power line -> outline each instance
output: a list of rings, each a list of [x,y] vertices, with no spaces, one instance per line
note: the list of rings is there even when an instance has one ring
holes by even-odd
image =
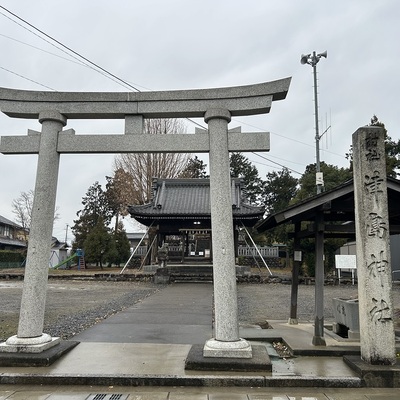
[[[136,87],[132,85],[103,68],[97,64],[93,62],[59,41],[36,27],[3,6],[0,5],[0,8],[13,16],[38,32],[42,35],[56,43],[73,54],[84,60],[91,65],[95,67],[99,70],[103,72],[112,77],[121,84],[125,85],[134,90],[140,92]],[[26,29],[48,43],[56,47],[54,45],[43,38],[32,32],[15,21],[11,19],[12,21],[17,24]],[[9,19],[5,14],[1,13],[4,16]]]
[[[267,157],[263,156],[258,153],[253,152],[251,153],[257,156],[275,164],[279,166],[287,169],[291,171],[300,175],[304,175],[303,174],[299,172],[284,165],[269,159]]]
[[[300,144],[310,147],[314,148],[316,146],[313,144],[311,144],[294,139],[275,132],[270,132],[271,134]],[[261,131],[265,130],[261,128],[243,121],[238,120],[235,118],[236,121],[240,123],[257,129]],[[342,158],[346,158],[345,156],[331,151],[325,149],[324,152],[329,153],[333,155],[338,156]],[[287,161],[291,162],[292,161],[286,160]]]
[[[0,70],[1,69],[17,76],[29,81],[46,88],[52,90],[52,91],[56,91],[56,90],[50,87],[40,83],[36,81],[26,77],[13,71],[12,71],[0,66]]]
[[[48,54],[62,59],[69,62],[74,63],[81,66],[87,66],[87,65],[78,60],[74,61],[73,59],[64,57],[60,55],[53,53],[38,47],[22,41],[11,37],[0,33],[0,36],[32,48]],[[1,15],[3,15],[8,18],[7,16],[0,12]],[[34,34],[34,33],[29,30],[28,31],[30,32]],[[61,50],[58,47],[54,46],[58,49]],[[68,56],[70,56],[69,54],[65,52]],[[52,44],[48,42],[48,43],[52,45]]]
[[[126,86],[138,92],[142,92],[137,87],[122,79],[85,57],[46,33],[1,5],[0,8],[2,9],[38,32],[42,35],[61,46],[63,49],[59,48],[49,41],[9,17],[3,13],[0,12],[0,14],[28,31],[69,56],[74,58],[80,64],[88,67],[117,83],[121,84],[126,87]],[[312,147],[310,144],[272,132],[270,133],[304,145]],[[35,83],[53,90],[55,90],[9,70],[7,71]],[[189,121],[202,128],[204,128],[204,126],[191,119],[185,118]],[[262,129],[253,125],[237,120],[239,122],[257,129],[262,130]],[[338,156],[345,157],[338,154],[325,150],[324,151]],[[84,64],[80,59],[82,59],[91,65]],[[271,160],[268,160],[278,165],[284,166]],[[47,53],[57,56],[58,55],[48,52]],[[298,173],[297,171],[290,169],[294,172]],[[27,45],[25,42],[20,42]],[[80,57],[78,59],[74,56]],[[93,68],[92,66],[96,67],[97,69]],[[64,51],[65,48],[68,52]],[[284,160],[290,162],[290,160]],[[257,153],[252,153],[257,155]],[[16,40],[11,38],[9,39]],[[6,37],[5,35],[1,35]],[[36,48],[40,50],[42,49]]]
[[[103,68],[97,64],[91,61],[77,52],[57,40],[44,32],[9,10],[3,6],[0,5],[0,8],[4,10],[16,18],[29,26],[43,35],[74,54],[74,55],[68,54],[65,50],[61,49],[42,37],[38,35],[34,32],[20,24],[3,13],[0,12],[0,14],[9,19],[13,22],[25,29],[47,43],[77,60],[79,64],[86,66],[116,82],[116,83],[124,85],[138,92],[142,92],[138,88],[129,83]],[[187,120],[200,127],[204,129],[204,126],[197,122],[189,118],[186,118]],[[74,56],[75,55],[89,63],[90,65],[85,64]],[[91,65],[95,66],[97,69],[93,68]],[[37,83],[40,85],[45,87],[47,86]],[[53,53],[47,52],[51,55]],[[30,80],[27,78],[23,78],[26,79]],[[8,71],[12,73],[14,72]],[[38,82],[32,81],[36,83]]]

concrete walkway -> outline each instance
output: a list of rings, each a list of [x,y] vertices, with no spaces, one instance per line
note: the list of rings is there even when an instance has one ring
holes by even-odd
[[[75,336],[74,339],[83,342],[139,343],[188,344],[204,344],[206,340],[212,337],[212,308],[213,288],[212,284],[171,284],[171,285],[129,308],[113,316]]]
[[[313,328],[310,324],[289,325],[283,321],[270,321],[274,329],[266,330],[248,326],[241,328],[241,336],[247,338],[254,344],[267,346],[272,362],[272,372],[192,371],[185,370],[184,363],[192,344],[202,344],[212,336],[212,284],[171,284],[148,298],[94,326],[75,337],[81,343],[51,365],[44,367],[0,367],[0,399],[50,399],[140,400],[151,399],[161,400],[196,399],[202,400],[245,399],[249,400],[280,399],[357,399],[399,399],[400,389],[362,388],[362,380],[343,360],[343,353],[357,353],[359,346],[354,342],[339,341],[333,336],[327,336],[327,348],[315,348],[311,343]],[[298,356],[286,359],[280,358],[269,343],[270,339],[283,337]]]

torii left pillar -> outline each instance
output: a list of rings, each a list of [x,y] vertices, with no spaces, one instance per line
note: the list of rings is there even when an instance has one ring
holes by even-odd
[[[60,155],[57,151],[58,134],[66,124],[66,118],[56,111],[40,112],[39,121],[42,125],[37,170],[36,181],[32,211],[32,218],[23,289],[18,330],[17,335],[8,338],[2,351],[17,352],[21,351],[34,353],[43,351],[59,343],[60,339],[43,333],[44,317],[47,287],[48,269],[48,257],[50,253],[50,248],[52,233],[52,225],[47,221],[53,218],[55,207]]]

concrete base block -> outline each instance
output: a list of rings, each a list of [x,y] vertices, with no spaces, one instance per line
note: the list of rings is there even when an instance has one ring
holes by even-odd
[[[322,336],[313,336],[312,343],[315,346],[326,346],[326,342],[324,337]]]
[[[343,358],[345,363],[354,371],[359,375],[366,387],[391,387],[396,388],[400,387],[400,360],[397,360],[396,365],[372,365],[366,362],[359,356],[344,356]]]
[[[170,272],[168,268],[162,268],[158,267],[154,275],[154,283],[157,284],[166,284],[170,283]]]
[[[240,276],[251,275],[251,270],[250,266],[242,266],[236,265],[236,276]]]
[[[203,356],[206,357],[231,358],[252,358],[252,350],[251,345],[247,341],[243,339],[239,339],[238,341],[228,342],[221,341],[214,339],[209,339],[206,343],[203,349]]]
[[[185,369],[190,370],[226,371],[240,371],[244,372],[261,371],[265,371],[269,372],[272,371],[272,365],[266,347],[262,345],[254,345],[252,350],[253,354],[253,358],[237,358],[215,357],[204,357],[203,352],[203,345],[193,345],[191,348],[185,361]]]
[[[348,338],[352,340],[360,340],[360,333],[359,331],[355,331],[349,330],[348,333]]]
[[[60,338],[54,338],[47,334],[43,333],[41,336],[29,338],[21,338],[16,335],[8,338],[6,342],[0,344],[0,352],[11,353],[40,353],[54,346],[59,344],[61,340]]]
[[[159,267],[158,265],[146,265],[144,266],[143,267],[143,272],[146,273],[155,273]]]
[[[289,318],[288,320],[288,324],[291,325],[297,325],[298,323],[298,319],[296,318]]]
[[[0,367],[29,367],[48,366],[57,360],[63,355],[80,343],[76,341],[61,341],[58,345],[50,348],[39,353],[21,353],[0,352]]]

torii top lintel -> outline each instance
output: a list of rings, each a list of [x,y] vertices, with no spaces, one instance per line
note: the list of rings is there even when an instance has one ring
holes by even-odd
[[[180,118],[203,117],[206,111],[212,109],[226,109],[234,116],[254,115],[268,113],[270,110],[272,101],[285,99],[289,88],[291,78],[285,78],[280,80],[244,86],[206,89],[148,92],[65,92],[31,91],[0,88],[0,108],[2,112],[11,117],[20,118],[37,119],[41,111],[55,110],[62,114],[68,119],[122,119],[129,115],[141,115],[145,118]]]

